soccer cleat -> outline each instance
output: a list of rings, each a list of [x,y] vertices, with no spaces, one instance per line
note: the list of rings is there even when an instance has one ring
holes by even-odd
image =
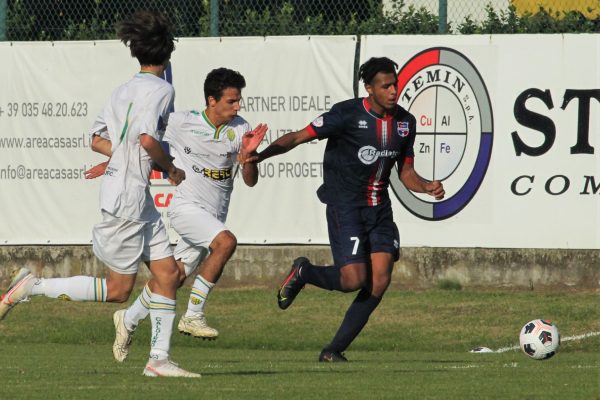
[[[208,326],[206,319],[204,315],[195,315],[193,316],[182,316],[178,324],[178,329],[182,334],[189,335],[200,338],[205,339],[213,340],[217,338],[219,334],[218,330]]]
[[[300,257],[295,259],[292,265],[290,272],[278,290],[277,295],[278,304],[279,308],[285,310],[291,305],[295,298],[305,285],[305,283],[300,276],[300,267],[305,263],[310,261],[305,257]]]
[[[347,358],[340,352],[323,350],[320,354],[319,357],[319,362],[348,362]]]
[[[31,289],[37,280],[26,267],[21,269],[13,279],[6,293],[4,293],[0,299],[0,320],[4,319],[8,312],[18,303],[27,300],[31,292]]]
[[[175,363],[168,359],[162,360],[158,360],[150,359],[146,365],[144,370],[143,375],[150,377],[172,377],[195,378],[199,378],[202,376],[199,374],[190,372],[185,370],[181,368]]]
[[[126,327],[124,323],[124,318],[126,311],[125,309],[114,312],[113,319],[115,327],[115,340],[113,344],[113,354],[116,361],[120,362],[124,362],[128,355],[130,346],[132,341],[133,331],[129,331]]]

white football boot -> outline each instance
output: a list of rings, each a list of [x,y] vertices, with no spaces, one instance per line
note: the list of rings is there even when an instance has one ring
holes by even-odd
[[[124,318],[126,311],[126,309],[115,311],[113,316],[113,320],[115,328],[115,340],[113,344],[113,354],[116,361],[120,362],[124,362],[127,357],[129,352],[129,348],[131,344],[134,331],[129,331],[126,327],[124,322]]]
[[[27,300],[33,286],[38,281],[27,268],[21,268],[10,284],[7,292],[3,294],[0,300],[0,320],[4,319],[8,312],[19,303]]]
[[[158,360],[150,359],[146,365],[144,370],[143,375],[150,377],[172,377],[195,378],[199,378],[202,376],[199,374],[190,372],[185,370],[181,368],[175,363],[168,359],[162,360]]]
[[[178,324],[178,330],[183,334],[190,335],[201,338],[206,339],[213,340],[217,338],[219,334],[218,330],[209,326],[204,315],[195,315],[191,316],[182,316]]]

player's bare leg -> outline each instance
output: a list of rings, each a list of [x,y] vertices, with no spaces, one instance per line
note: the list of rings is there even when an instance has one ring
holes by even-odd
[[[210,248],[211,251],[202,264],[199,272],[194,281],[191,292],[186,313],[179,321],[178,328],[181,333],[205,339],[217,339],[219,332],[208,325],[204,313],[204,309],[210,292],[219,279],[223,272],[225,265],[233,254],[237,245],[237,241],[235,237],[231,232],[226,230],[219,233],[211,243]]]

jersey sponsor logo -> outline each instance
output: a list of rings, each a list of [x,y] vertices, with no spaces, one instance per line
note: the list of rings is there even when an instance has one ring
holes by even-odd
[[[324,122],[323,120],[323,116],[320,116],[318,117],[312,121],[312,125],[318,128],[322,127]]]
[[[192,129],[191,131],[190,129],[191,134],[195,136],[212,136],[214,132],[205,131],[201,130],[196,130]]]
[[[118,171],[118,169],[110,166],[108,166],[105,171],[104,175],[107,176],[114,176]]]
[[[397,123],[397,133],[398,133],[400,137],[405,137],[409,135],[409,123],[407,122],[400,121],[398,122]]]
[[[493,115],[491,101],[484,81],[476,67],[465,55],[451,48],[436,47],[427,49],[413,56],[401,69],[398,76],[398,103],[416,117],[416,134],[414,145],[414,168],[418,175],[429,181],[438,180],[443,182],[446,196],[443,200],[435,200],[429,196],[408,191],[393,172],[390,177],[390,185],[403,206],[416,216],[428,220],[441,220],[449,218],[461,211],[476,194],[485,176],[490,161],[493,142]],[[400,135],[400,125],[397,129]]]
[[[368,165],[372,164],[376,161],[381,157],[394,158],[399,155],[399,151],[391,150],[378,150],[372,146],[364,146],[359,149],[358,153],[358,157],[360,161],[364,164]]]
[[[214,180],[219,181],[225,180],[231,178],[232,174],[231,168],[225,169],[214,169],[204,168],[200,169],[197,165],[193,165],[192,169],[197,173],[201,174],[206,177]]]
[[[192,151],[191,147],[187,146],[185,146],[183,150],[185,154],[190,155],[195,157],[206,158],[210,157],[210,154],[206,153],[197,153]]]
[[[358,128],[363,129],[368,129],[368,126],[367,121],[363,120],[360,120],[358,123]]]

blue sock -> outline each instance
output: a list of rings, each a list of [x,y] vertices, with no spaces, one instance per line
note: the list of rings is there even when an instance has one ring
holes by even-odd
[[[336,333],[332,341],[324,350],[335,352],[341,352],[346,350],[352,342],[358,335],[366,324],[371,314],[382,299],[371,295],[370,291],[363,288],[360,291],[354,301],[350,306],[346,313],[343,321],[340,327]]]
[[[302,280],[313,285],[324,289],[341,291],[341,277],[340,268],[333,266],[322,267],[320,266],[315,266],[307,262],[300,267],[300,276]]]

